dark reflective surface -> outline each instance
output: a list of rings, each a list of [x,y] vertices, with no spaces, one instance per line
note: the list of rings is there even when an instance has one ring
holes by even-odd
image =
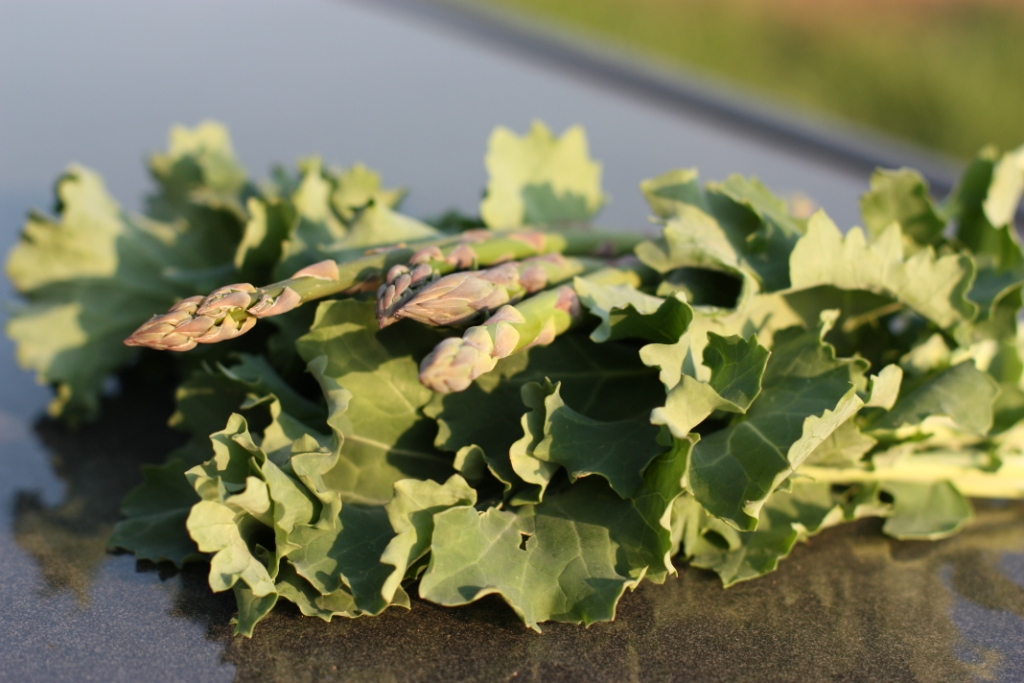
[[[4,568],[21,572],[4,586],[3,653],[9,664],[40,679],[77,680],[82,668],[95,670],[97,678],[151,675],[173,679],[268,681],[315,680],[375,681],[628,680],[926,681],[1019,680],[1024,664],[1024,504],[979,504],[977,520],[966,533],[938,543],[901,543],[885,538],[872,520],[832,530],[799,547],[774,575],[725,590],[711,573],[686,569],[662,586],[646,584],[622,600],[616,622],[584,628],[550,623],[541,636],[526,629],[500,600],[491,598],[465,608],[448,609],[417,601],[410,612],[395,608],[378,617],[325,623],[280,607],[249,640],[231,636],[232,597],[209,593],[202,566],[169,575],[150,565],[136,567],[131,557],[104,554],[105,537],[117,517],[117,499],[136,482],[131,466],[172,445],[175,436],[159,426],[170,405],[150,383],[128,380],[101,422],[74,434],[49,421],[38,422],[26,445],[48,451],[54,474],[66,485],[62,496],[17,490],[4,542]]]
[[[394,609],[377,618],[325,623],[279,608],[248,641],[230,636],[233,599],[209,593],[201,567],[170,575],[103,550],[123,493],[138,483],[137,464],[160,460],[178,437],[161,427],[170,409],[167,386],[151,378],[128,379],[100,422],[73,434],[42,417],[49,393],[15,368],[11,345],[0,341],[0,680],[309,681],[603,680],[608,681],[919,681],[1024,680],[1024,504],[984,505],[967,533],[940,543],[898,543],[882,537],[872,521],[830,531],[797,549],[776,574],[724,591],[713,575],[688,569],[662,586],[646,585],[623,599],[616,622],[589,628],[549,624],[541,636],[525,629],[499,599],[451,610],[415,601],[411,612]],[[244,3],[7,2],[0,7],[0,242],[5,252],[29,206],[48,206],[50,179],[72,158],[104,172],[117,196],[131,207],[146,186],[141,154],[158,146],[169,124],[219,116],[232,127],[240,156],[259,177],[271,162],[319,150],[335,164],[362,160],[383,169],[386,181],[411,185],[410,212],[418,214],[474,205],[483,179],[481,156],[490,126],[501,122],[523,130],[534,115],[559,128],[577,121],[587,126],[614,201],[605,217],[610,224],[642,226],[646,211],[635,188],[641,178],[673,167],[697,165],[708,179],[734,171],[759,174],[780,192],[802,189],[821,201],[843,225],[856,221],[856,197],[867,180],[699,121],[684,118],[510,58],[398,15],[372,11],[369,4],[255,1]]]
[[[606,90],[581,75],[521,59],[370,0],[46,0],[1,0],[0,11],[0,195],[44,192],[64,166],[73,160],[101,171],[115,197],[129,206],[137,206],[149,182],[141,163],[146,153],[163,145],[169,125],[215,118],[228,124],[240,159],[256,177],[265,177],[271,164],[319,153],[331,164],[364,163],[381,171],[386,182],[412,188],[405,206],[414,215],[437,213],[452,206],[475,208],[485,181],[482,159],[488,135],[497,124],[525,132],[532,118],[542,118],[557,132],[576,122],[587,127],[593,155],[604,164],[604,183],[612,199],[600,218],[612,226],[645,226],[648,210],[638,190],[639,181],[677,167],[698,167],[704,179],[721,179],[732,173],[755,174],[780,193],[803,192],[819,201],[844,228],[857,221],[856,199],[867,187],[867,176],[823,164],[821,160],[703,117],[684,116],[628,94]]]
[[[628,681],[632,680],[923,681],[1019,680],[1021,669],[1020,611],[1024,604],[1024,591],[998,570],[1006,544],[1020,544],[1024,509],[985,510],[971,533],[953,541],[922,549],[880,539],[876,525],[867,524],[828,533],[812,547],[802,547],[780,572],[763,581],[723,591],[714,576],[691,570],[662,586],[647,585],[623,600],[616,622],[589,628],[549,625],[542,636],[525,630],[499,600],[452,611],[417,602],[411,614],[392,611],[377,619],[336,624],[325,628],[289,613],[276,614],[252,641],[234,640],[225,651],[225,658],[237,665],[240,677],[255,680],[287,680],[291,670],[312,667],[313,678],[348,680],[577,680]],[[225,627],[210,631],[226,639]],[[977,619],[987,624],[971,634]]]

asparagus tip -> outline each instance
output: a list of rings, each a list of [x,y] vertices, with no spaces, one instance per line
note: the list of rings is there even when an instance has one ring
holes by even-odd
[[[145,347],[157,350],[183,352],[195,348],[198,344],[215,343],[235,338],[249,331],[256,322],[256,316],[246,310],[252,305],[251,293],[256,291],[252,285],[243,283],[220,288],[206,297],[198,296],[189,297],[173,305],[166,313],[152,316],[123,341],[125,345],[133,347]]]

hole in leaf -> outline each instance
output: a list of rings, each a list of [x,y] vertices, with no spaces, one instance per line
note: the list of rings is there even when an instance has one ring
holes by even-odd
[[[729,543],[722,535],[717,532],[712,530],[708,530],[703,533],[703,538],[708,542],[720,549],[727,550],[729,549]]]
[[[719,410],[716,414],[713,414],[696,426],[693,430],[703,437],[728,426],[737,416],[725,413]]]
[[[519,545],[519,549],[525,551],[527,548],[527,542],[531,535],[520,531],[521,541]]]
[[[257,558],[264,560],[270,557],[276,547],[275,537],[273,531],[267,527],[260,526],[247,540],[250,549]]]
[[[894,498],[892,494],[887,491],[883,490],[879,492],[879,500],[886,505],[890,505],[894,503]]]
[[[676,291],[681,291],[685,293],[689,302],[696,305],[708,305],[726,308],[735,308],[742,286],[742,281],[729,274],[703,268],[686,267],[673,270],[666,276],[658,294],[664,296]]]

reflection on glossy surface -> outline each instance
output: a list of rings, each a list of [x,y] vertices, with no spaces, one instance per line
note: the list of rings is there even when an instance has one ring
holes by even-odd
[[[17,494],[12,529],[15,541],[33,559],[29,573],[38,572],[46,588],[23,597],[22,611],[51,628],[44,633],[64,643],[91,622],[114,628],[90,637],[115,648],[126,632],[151,644],[165,639],[187,655],[172,672],[206,680],[254,680],[438,681],[543,680],[757,680],[922,681],[1017,680],[1024,665],[1024,504],[978,504],[978,519],[965,534],[937,543],[898,542],[881,536],[878,522],[868,521],[828,531],[795,551],[777,573],[724,591],[712,573],[687,569],[661,587],[647,584],[621,601],[617,621],[588,628],[549,623],[541,636],[528,631],[500,600],[491,598],[464,608],[451,609],[416,601],[411,612],[393,608],[380,617],[325,623],[282,608],[260,625],[253,640],[231,637],[232,597],[210,594],[201,566],[162,581],[152,565],[134,573],[131,558],[104,555],[105,537],[117,517],[117,500],[137,479],[132,467],[173,444],[175,436],[161,426],[170,404],[146,394],[144,382],[127,383],[121,398],[110,403],[101,423],[75,434],[49,422],[39,423],[36,434],[53,454],[54,472],[66,482],[67,494],[53,506],[26,492]],[[0,643],[26,648],[5,620]],[[49,669],[49,678],[74,679],[75,669]],[[133,597],[133,608],[125,610],[119,592]],[[38,576],[19,576],[20,586],[37,583]],[[68,595],[76,596],[78,608],[70,608]]]
[[[69,589],[81,603],[88,604],[90,582],[106,557],[106,541],[119,517],[120,501],[127,492],[141,481],[139,465],[160,460],[181,438],[163,426],[173,407],[167,395],[146,391],[148,383],[137,377],[130,377],[119,400],[107,401],[103,420],[73,432],[48,418],[35,423],[35,433],[42,446],[50,453],[54,473],[67,484],[62,503],[55,506],[46,506],[35,491],[18,491],[15,497],[13,531],[17,544],[37,561],[50,592]]]
[[[33,422],[18,415],[41,411],[46,399],[44,392],[14,392],[23,377],[8,360],[0,366],[0,406],[4,411],[0,457],[0,584],[0,679],[62,681],[161,680],[229,681],[234,668],[220,661],[220,645],[204,638],[202,626],[168,617],[179,594],[177,580],[163,582],[157,572],[137,573],[134,558],[105,553],[106,536],[118,517],[119,498],[139,480],[138,464],[160,457],[178,438],[162,426],[171,405],[166,397],[154,396],[142,377],[127,385],[121,399],[109,402],[105,419],[75,434],[47,420]]]
[[[970,532],[941,543],[900,543],[881,537],[878,524],[869,522],[830,531],[801,549],[774,575],[725,591],[712,574],[690,569],[661,587],[647,584],[621,602],[617,621],[589,628],[547,624],[541,636],[527,631],[500,601],[489,599],[466,608],[448,609],[415,601],[412,613],[394,609],[377,618],[326,624],[280,610],[260,626],[253,640],[233,639],[222,612],[208,615],[208,636],[226,644],[224,658],[237,666],[238,680],[321,679],[355,681],[627,680],[920,681],[1019,680],[1024,591],[1000,572],[1002,549],[1021,545],[1024,507],[983,508]],[[206,587],[201,578],[185,581],[180,600],[193,605]]]

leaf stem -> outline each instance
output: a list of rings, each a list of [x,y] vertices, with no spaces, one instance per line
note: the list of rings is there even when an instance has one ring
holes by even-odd
[[[904,303],[897,301],[893,302],[856,316],[852,316],[845,321],[842,326],[843,333],[850,333],[862,325],[874,322],[886,315],[898,312],[904,308]]]
[[[795,473],[822,483],[847,484],[895,481],[929,483],[949,480],[965,496],[977,498],[1016,499],[1024,498],[1024,458],[1015,458],[1004,461],[995,471],[980,469],[980,459],[966,453],[950,452],[936,455],[925,454],[902,457],[891,463],[869,469],[852,467],[840,468],[806,465],[799,467]]]

